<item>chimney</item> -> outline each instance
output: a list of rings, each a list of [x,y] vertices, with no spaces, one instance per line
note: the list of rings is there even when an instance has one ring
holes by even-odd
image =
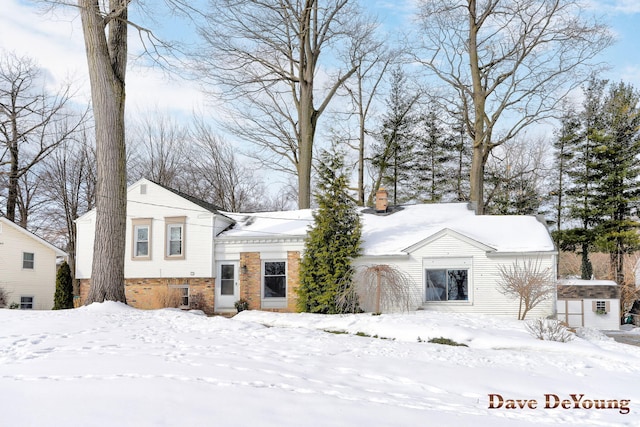
[[[376,212],[386,212],[388,207],[388,192],[383,188],[379,188],[376,193],[375,200],[375,208]]]

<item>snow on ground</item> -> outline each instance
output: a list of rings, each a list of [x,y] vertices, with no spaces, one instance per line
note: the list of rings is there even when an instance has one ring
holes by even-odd
[[[276,426],[535,426],[543,425],[602,426],[640,426],[640,348],[617,343],[594,331],[581,331],[581,336],[568,343],[538,341],[526,332],[522,322],[478,316],[427,312],[373,316],[369,314],[337,316],[243,312],[231,319],[169,309],[144,311],[111,302],[65,311],[34,311],[0,310],[0,401],[3,409],[0,424],[10,426],[175,426],[179,425]],[[467,344],[468,348],[426,343],[428,339],[441,336]],[[584,409],[600,399],[616,400],[620,408]],[[489,409],[490,394],[501,395],[505,402],[501,408]],[[509,398],[512,406],[534,400],[533,408],[505,409]],[[545,409],[545,394],[553,407]],[[576,409],[571,394],[579,401]]]

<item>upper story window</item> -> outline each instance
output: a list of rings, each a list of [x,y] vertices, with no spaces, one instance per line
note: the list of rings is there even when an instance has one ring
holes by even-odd
[[[132,259],[137,260],[151,260],[151,247],[152,225],[152,218],[140,218],[132,220]]]
[[[23,264],[22,268],[25,269],[34,269],[35,260],[35,256],[34,253],[24,252],[23,253]]]
[[[165,219],[166,229],[165,238],[166,246],[165,259],[185,259],[185,223],[186,217],[166,217]]]

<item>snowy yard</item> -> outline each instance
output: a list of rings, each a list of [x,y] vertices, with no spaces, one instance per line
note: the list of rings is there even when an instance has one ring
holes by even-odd
[[[244,312],[231,319],[174,310],[141,311],[113,302],[59,312],[0,310],[0,394],[3,411],[0,424],[10,426],[400,426],[523,426],[546,425],[599,426],[640,426],[640,347],[619,344],[593,331],[566,344],[534,340],[518,321],[466,315],[420,312],[404,315],[362,315],[330,316]],[[435,337],[446,337],[469,346],[457,347],[423,342]],[[499,395],[503,400],[502,408],[489,408],[491,398],[498,407]],[[594,408],[605,403],[609,409]]]

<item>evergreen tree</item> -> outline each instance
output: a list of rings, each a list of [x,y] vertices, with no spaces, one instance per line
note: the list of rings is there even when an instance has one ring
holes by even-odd
[[[406,76],[399,68],[391,72],[392,76],[390,95],[387,100],[388,110],[384,117],[378,141],[373,147],[373,153],[371,163],[377,175],[368,200],[368,205],[372,204],[374,194],[382,184],[390,191],[393,205],[406,200],[410,196],[402,197],[402,185],[406,184],[411,174],[411,166],[413,162],[414,154],[415,135],[414,135],[416,119],[414,107],[418,97],[418,93],[412,93],[407,86]]]
[[[65,260],[57,270],[56,279],[56,288],[54,298],[54,310],[73,308],[73,286],[70,268],[67,262]]]
[[[318,172],[318,184],[314,197],[318,207],[313,213],[314,223],[305,241],[305,249],[300,268],[300,285],[298,289],[298,310],[305,312],[324,313],[329,314],[338,313],[337,299],[342,290],[351,286],[351,263],[360,253],[361,224],[355,201],[348,195],[348,180],[343,170],[344,166],[343,155],[339,153],[331,153],[324,151],[321,156]]]
[[[594,78],[589,81],[585,94],[585,100],[583,104],[583,110],[579,117],[581,122],[580,138],[571,138],[569,142],[573,157],[568,166],[567,173],[572,182],[572,186],[566,193],[570,218],[578,222],[579,226],[566,230],[560,230],[556,235],[562,250],[575,250],[581,254],[581,278],[590,279],[593,271],[589,256],[595,241],[594,227],[599,222],[599,213],[594,203],[596,195],[595,186],[598,178],[596,173],[597,161],[595,156],[596,148],[601,145],[603,136],[601,130],[603,126],[603,99],[607,81]]]
[[[640,169],[637,160],[640,153],[640,110],[638,105],[640,98],[638,93],[632,86],[621,82],[611,86],[603,106],[602,129],[598,129],[598,139],[600,143],[594,150],[596,165],[595,195],[594,202],[599,214],[599,219],[595,228],[595,244],[598,249],[610,254],[611,271],[617,283],[623,283],[624,279],[623,263],[624,255],[639,248],[640,242],[637,231],[639,223],[631,218],[631,207],[638,202]]]
[[[442,126],[435,110],[431,109],[420,121],[422,133],[418,138],[412,164],[414,174],[410,189],[416,200],[423,202],[439,202],[445,197],[446,193],[452,189],[450,183],[452,174],[450,172],[454,156],[453,150],[454,146],[451,136],[446,133]]]

